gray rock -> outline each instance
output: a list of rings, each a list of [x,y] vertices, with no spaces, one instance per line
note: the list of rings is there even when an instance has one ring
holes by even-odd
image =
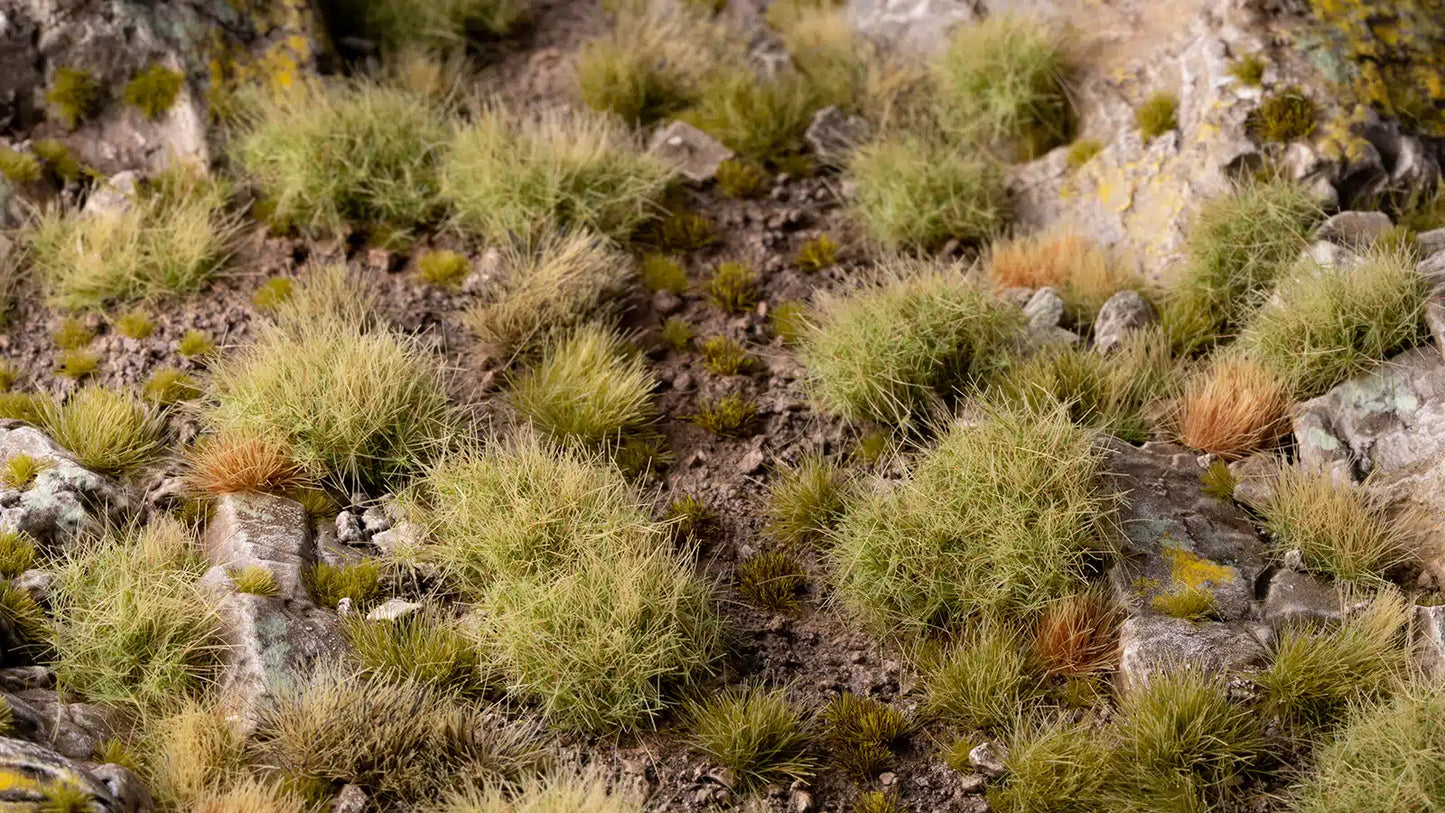
[[[390,528],[391,522],[383,508],[379,506],[371,506],[362,511],[361,522],[368,535],[385,531]]]
[[[978,20],[984,12],[974,0],[847,0],[846,6],[848,14],[860,31],[871,37],[894,41],[911,51],[935,52],[945,47],[949,33],[957,24]]]
[[[1023,309],[1030,328],[1037,330],[1046,330],[1059,326],[1065,310],[1064,302],[1058,291],[1051,287],[1044,287],[1035,291]]]
[[[140,181],[139,173],[127,170],[114,175],[95,188],[87,199],[82,210],[85,215],[93,217],[118,217],[130,211],[137,198],[137,187]]]
[[[331,813],[363,813],[367,810],[368,802],[368,796],[362,787],[352,784],[345,784],[333,800],[330,807]]]
[[[1304,573],[1289,569],[1282,569],[1271,575],[1264,604],[1264,614],[1266,621],[1276,627],[1287,624],[1335,622],[1343,619],[1343,610],[1338,593],[1334,588]]]
[[[378,534],[371,538],[371,542],[385,555],[394,556],[400,551],[406,548],[414,547],[424,541],[425,535],[425,529],[418,524],[410,522],[403,522],[395,525],[389,530]]]
[[[12,586],[26,592],[39,605],[47,608],[50,604],[50,593],[55,577],[50,571],[38,569],[29,569],[12,580]]]
[[[296,501],[274,495],[252,493],[223,495],[216,500],[213,515],[207,527],[205,544],[212,563],[225,568],[266,567],[275,577],[281,598],[305,597],[303,571],[315,558],[306,510]]]
[[[651,140],[648,151],[666,163],[676,166],[683,176],[695,182],[702,183],[714,177],[720,164],[734,156],[733,152],[715,139],[692,125],[679,120],[658,131]]]
[[[1125,290],[1114,294],[1101,308],[1094,323],[1094,348],[1101,352],[1110,352],[1118,348],[1129,333],[1146,327],[1156,320],[1155,308],[1136,290]]]
[[[399,598],[392,598],[367,613],[366,618],[370,621],[392,621],[412,615],[422,610],[424,606],[419,603],[409,602]]]
[[[1003,775],[1006,770],[1005,764],[1006,754],[1002,746],[990,741],[985,741],[972,749],[969,753],[969,764],[987,777],[997,777]]]
[[[1252,604],[1254,580],[1264,567],[1265,549],[1247,516],[1236,505],[1209,497],[1203,491],[1199,464],[1193,452],[1171,443],[1150,443],[1138,448],[1115,440],[1108,444],[1112,483],[1126,496],[1127,504],[1120,513],[1123,557],[1110,571],[1110,579],[1122,604],[1134,613],[1151,612],[1156,598],[1186,587],[1207,589],[1214,598],[1214,613],[1223,620],[1248,618]]]
[[[1319,240],[1312,244],[1305,254],[1306,258],[1321,267],[1336,269],[1350,269],[1358,262],[1359,257],[1355,252],[1341,244],[1324,240]]]
[[[1274,454],[1258,453],[1233,462],[1229,464],[1229,469],[1236,482],[1233,494],[1234,500],[1247,507],[1258,510],[1273,496],[1273,484],[1279,469],[1280,461]]]
[[[138,508],[131,492],[114,481],[81,467],[69,452],[59,447],[37,429],[26,425],[0,429],[0,462],[18,454],[28,454],[47,465],[23,493],[8,492],[8,496],[0,496],[0,528],[25,532],[46,547],[60,547],[85,529],[99,523],[123,523]]]
[[[348,510],[340,511],[335,520],[337,541],[346,544],[356,544],[365,541],[366,537],[361,520],[352,512]]]
[[[16,810],[39,809],[39,805],[45,801],[44,788],[57,785],[66,785],[85,794],[91,810],[97,813],[140,813],[145,809],[128,804],[117,798],[106,784],[78,763],[40,745],[8,737],[0,737],[0,775],[7,778],[3,799],[8,808]]]
[[[25,723],[17,727],[17,733],[68,758],[86,760],[90,759],[99,745],[112,736],[117,729],[118,716],[113,710],[91,704],[62,702],[56,690],[52,688],[30,688],[8,696],[17,719],[24,718]]]
[[[119,802],[121,809],[138,813],[146,813],[155,810],[154,799],[139,777],[123,766],[111,763],[97,765],[91,772],[92,776],[104,785]]]
[[[873,126],[864,118],[849,114],[834,106],[828,106],[816,112],[805,133],[805,139],[819,158],[830,163],[841,162],[849,156],[853,150],[865,143],[872,137]]]
[[[1046,327],[1030,327],[1026,330],[1025,341],[1028,347],[1036,350],[1058,345],[1071,345],[1078,344],[1082,340],[1080,336],[1072,331],[1058,326]]]
[[[1415,607],[1412,622],[1412,639],[1415,657],[1417,662],[1425,673],[1437,680],[1445,680],[1445,605]]]
[[[1131,691],[1147,685],[1152,676],[1163,672],[1187,668],[1213,673],[1247,670],[1262,664],[1265,659],[1265,648],[1243,623],[1193,622],[1168,616],[1146,615],[1128,618],[1120,629],[1120,677],[1124,691]]]
[[[1436,347],[1445,354],[1445,300],[1433,296],[1426,304],[1425,319],[1430,331]]]
[[[1284,553],[1282,557],[1282,567],[1298,572],[1306,572],[1302,551],[1298,548],[1291,548]]]
[[[1445,227],[1416,234],[1416,245],[1421,255],[1427,257],[1445,251]]]
[[[1445,252],[1438,252],[1417,263],[1417,270],[1425,277],[1434,291],[1438,293],[1445,289]]]
[[[1353,248],[1367,246],[1388,231],[1393,225],[1388,215],[1378,211],[1352,211],[1340,212],[1328,218],[1318,227],[1317,237],[1335,244]]]

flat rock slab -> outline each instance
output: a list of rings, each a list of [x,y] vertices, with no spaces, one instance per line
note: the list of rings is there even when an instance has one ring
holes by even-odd
[[[217,565],[237,569],[254,566],[265,567],[275,576],[280,596],[288,598],[304,597],[303,571],[315,558],[309,520],[303,507],[295,501],[269,494],[230,494],[218,499],[206,535],[206,547],[211,561]]]
[[[1266,656],[1265,648],[1252,630],[1244,623],[1196,622],[1166,616],[1147,615],[1128,618],[1120,629],[1120,678],[1125,692],[1148,685],[1151,676],[1182,669],[1193,669],[1213,673],[1249,671],[1264,664]]]
[[[1277,627],[1288,624],[1337,622],[1344,618],[1344,609],[1338,591],[1334,587],[1306,574],[1283,567],[1270,577],[1263,609],[1264,617],[1271,624]]]
[[[702,183],[714,177],[720,164],[734,156],[733,151],[703,131],[683,121],[674,121],[665,128],[655,133],[649,145],[649,151],[660,160],[676,167],[681,174],[695,182]]]
[[[52,547],[62,546],[97,519],[121,523],[134,509],[134,501],[129,491],[113,480],[91,471],[78,464],[72,454],[55,443],[39,430],[29,426],[18,425],[7,428],[0,427],[0,465],[17,455],[28,455],[47,465],[23,492],[0,486],[0,528],[24,532],[44,545]]]
[[[46,788],[64,785],[79,791],[87,797],[91,809],[99,813],[135,813],[138,809],[137,805],[124,803],[114,795],[109,787],[78,764],[48,748],[18,739],[0,736],[0,810],[40,810],[39,804],[45,801]]]
[[[1110,443],[1109,465],[1115,476],[1112,485],[1125,494],[1127,502],[1120,514],[1123,556],[1109,575],[1122,604],[1135,614],[1154,612],[1158,598],[1185,590],[1207,589],[1214,599],[1214,614],[1223,621],[1249,618],[1253,597],[1253,584],[1265,565],[1265,549],[1251,522],[1236,505],[1204,494],[1201,479],[1202,471],[1194,453],[1173,443],[1151,443],[1138,448],[1121,442]]]

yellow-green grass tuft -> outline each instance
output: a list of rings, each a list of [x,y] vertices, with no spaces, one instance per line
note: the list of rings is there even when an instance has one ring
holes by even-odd
[[[767,172],[754,162],[743,159],[730,159],[719,165],[715,175],[715,179],[719,190],[729,197],[742,199],[755,197],[765,192],[771,179]]]
[[[911,811],[899,801],[897,791],[861,791],[853,802],[851,808],[852,813],[911,813]]]
[[[1283,467],[1271,485],[1271,494],[1258,508],[1264,527],[1269,534],[1272,548],[1279,555],[1293,549],[1301,550],[1306,568],[1349,581],[1378,581],[1390,570],[1413,559],[1418,541],[1411,512],[1389,515],[1382,501],[1364,487],[1348,482],[1337,482],[1330,472],[1313,472],[1293,467]]]
[[[148,190],[142,190],[124,212],[89,215],[51,208],[41,214],[29,234],[30,256],[53,305],[72,310],[97,309],[113,303],[194,292],[217,272],[228,256],[238,230],[238,220],[226,210],[227,196],[222,185],[176,173],[176,177]]]
[[[622,339],[606,328],[589,324],[561,338],[544,351],[541,361],[517,374],[512,380],[506,401],[537,430],[557,441],[595,451],[615,448],[627,439],[645,432],[658,415],[652,394],[656,382],[642,357],[630,353]]]
[[[745,311],[757,302],[759,279],[757,274],[750,266],[739,262],[726,261],[718,264],[713,275],[708,281],[706,286],[707,294],[714,305],[730,313],[740,313]]]
[[[171,367],[156,369],[147,379],[141,389],[143,399],[151,403],[163,406],[170,406],[199,398],[201,394],[201,389],[197,382],[186,373]]]
[[[894,761],[892,747],[909,732],[913,723],[907,715],[893,707],[874,699],[846,692],[829,701],[820,714],[821,737],[829,752],[830,761],[838,765],[855,778],[866,781],[891,768]]]
[[[477,337],[482,351],[502,361],[534,358],[553,338],[590,320],[606,318],[633,278],[634,271],[628,258],[600,238],[579,231],[550,237],[533,246],[512,245],[504,254],[503,265],[506,270],[491,296],[472,307],[464,314],[465,323]]]
[[[41,408],[41,420],[50,436],[56,443],[72,452],[81,465],[99,473],[111,475],[128,474],[157,458],[163,450],[162,427],[155,413],[136,397],[95,386],[89,386],[79,390],[62,404],[46,403]]]
[[[828,234],[822,234],[806,242],[800,247],[794,263],[804,271],[817,271],[836,265],[838,258],[838,245]]]
[[[65,317],[59,324],[52,335],[55,346],[62,351],[83,349],[94,339],[94,333],[91,329],[83,320],[73,317]]]
[[[961,151],[950,143],[905,132],[886,134],[853,152],[846,171],[856,185],[855,213],[872,238],[888,249],[931,251],[954,239],[966,244],[982,242],[1003,225],[1009,213],[1002,171],[994,161],[974,151]]]
[[[693,339],[693,329],[683,318],[674,316],[666,318],[660,330],[659,341],[663,347],[674,352],[682,352],[687,349]]]
[[[1200,209],[1188,232],[1185,264],[1163,302],[1161,318],[1177,353],[1195,355],[1237,330],[1246,316],[1263,300],[1272,286],[1305,248],[1312,228],[1323,215],[1307,191],[1286,179],[1277,177],[1247,181],[1231,195],[1210,201]]]
[[[436,287],[453,288],[460,286],[470,270],[470,264],[465,255],[449,250],[426,251],[417,261],[417,273],[423,281]]]
[[[529,19],[532,3],[528,0],[343,0],[337,7],[338,13],[348,15],[347,19],[368,37],[379,42],[390,50],[424,49],[428,51],[443,52],[465,46],[469,39],[478,35],[497,37],[511,34]]]
[[[923,665],[923,681],[928,707],[931,713],[961,728],[987,730],[1004,727],[1041,692],[1040,676],[1034,671],[1020,630],[1006,622],[991,618],[983,618],[973,623],[958,642]]]
[[[1256,138],[1268,142],[1285,143],[1307,137],[1315,130],[1319,113],[1316,104],[1297,86],[1291,86],[1269,95],[1262,100],[1259,106],[1250,112],[1246,118],[1245,125],[1247,131]]]
[[[1164,615],[1191,621],[1201,621],[1215,616],[1217,608],[1215,594],[1206,586],[1183,583],[1174,583],[1167,591],[1159,593],[1152,598],[1150,605],[1153,610]]]
[[[20,377],[21,373],[14,363],[7,360],[5,361],[0,361],[0,394],[9,393],[15,383]]]
[[[931,449],[919,457],[909,477],[894,486],[860,490],[831,535],[830,566],[836,601],[876,631],[922,631],[947,626],[971,617],[1005,611],[1026,616],[1085,586],[1087,572],[1112,548],[1112,500],[1103,489],[1101,457],[1091,432],[1074,424],[1064,410],[1029,412],[995,408],[976,423],[956,422]]]
[[[749,373],[756,365],[756,361],[738,341],[726,336],[712,336],[702,341],[699,347],[705,369],[716,375],[729,376]]]
[[[150,119],[156,119],[171,109],[185,83],[185,75],[159,63],[152,63],[144,70],[131,79],[125,86],[122,95],[125,102],[138,110]]]
[[[186,358],[197,358],[212,355],[217,348],[207,333],[193,328],[185,332],[178,341],[176,348],[179,355]]]
[[[354,607],[364,610],[376,603],[382,595],[381,568],[375,561],[364,561],[356,563],[335,565],[323,563],[315,565],[306,571],[304,579],[309,592],[319,605],[334,609],[344,599],[350,599]]]
[[[1228,503],[1233,501],[1234,492],[1238,482],[1228,464],[1222,460],[1215,460],[1200,475],[1201,486],[1203,493],[1222,502]]]
[[[439,214],[437,163],[452,129],[447,113],[424,96],[363,81],[324,83],[317,81],[295,87],[291,93],[270,96],[246,119],[231,148],[238,170],[252,180],[274,210],[268,220],[313,236],[343,234],[353,225],[390,228],[404,233]]]
[[[1104,142],[1095,138],[1080,138],[1070,145],[1065,157],[1066,164],[1071,169],[1077,171],[1102,152],[1106,146]]]
[[[188,529],[170,518],[158,518],[144,528],[121,534],[115,532],[74,549],[59,567],[54,595],[56,674],[61,685],[94,702],[125,706],[140,711],[157,709],[199,693],[216,672],[222,646],[219,619],[197,581],[206,566]]]
[[[1075,722],[1062,715],[1041,719],[1018,719],[1002,742],[1006,772],[998,784],[989,789],[987,796],[991,808],[1002,813],[1078,813],[1098,809],[1098,794],[1110,770],[1110,750],[1088,720]]]
[[[74,380],[78,380],[90,375],[99,367],[99,356],[87,350],[67,350],[62,353],[56,369],[58,375]]]
[[[73,183],[81,179],[85,170],[69,148],[63,143],[54,139],[41,139],[32,143],[31,150],[44,164],[46,169],[63,183]]]
[[[442,690],[475,693],[484,687],[485,678],[475,642],[465,634],[456,620],[443,617],[432,611],[424,610],[393,620],[366,620],[354,615],[343,623],[343,633],[351,648],[352,658],[366,674],[390,681],[412,681]]]
[[[37,557],[37,550],[34,544],[26,534],[13,530],[2,530],[0,534],[0,575],[7,579],[13,578],[30,569]]]
[[[848,488],[845,476],[839,469],[817,454],[804,457],[795,465],[780,469],[769,487],[765,502],[766,532],[785,546],[808,544],[819,540],[832,529],[846,506]]]
[[[641,277],[645,286],[652,291],[666,291],[681,295],[687,290],[688,280],[686,270],[678,260],[672,257],[656,254],[649,254],[643,258],[641,265]]]
[[[1166,91],[1155,91],[1135,111],[1135,126],[1144,140],[1148,141],[1178,128],[1179,124],[1177,118],[1178,98],[1174,93]]]
[[[601,115],[553,110],[527,119],[500,109],[489,109],[454,136],[441,172],[442,195],[452,208],[457,228],[493,241],[542,236],[552,229],[588,229],[613,239],[624,239],[650,218],[673,179],[674,171],[643,151],[635,135],[618,121]]]
[[[815,326],[807,330],[798,354],[809,373],[808,384],[816,401],[827,411],[852,420],[873,420],[887,426],[914,430],[944,412],[956,394],[988,376],[1004,358],[1006,345],[1022,326],[1018,309],[1009,309],[964,279],[961,268],[897,260],[880,265],[857,289],[840,294],[820,293],[812,319]]]
[[[685,495],[672,501],[666,509],[663,521],[667,524],[673,537],[693,543],[699,543],[707,539],[718,531],[719,527],[718,517],[709,504],[694,495]]]
[[[262,596],[273,596],[279,594],[279,586],[275,577],[269,569],[260,565],[252,565],[244,567],[228,569],[228,575],[237,591],[241,593]]]
[[[720,398],[702,403],[696,413],[688,417],[694,424],[713,434],[725,437],[741,437],[751,433],[758,413],[758,407],[756,402],[738,393],[730,393]]]
[[[994,14],[977,23],[958,27],[935,71],[938,115],[957,135],[991,141],[1015,141],[1020,158],[1035,158],[1073,137],[1073,115],[1064,84],[1070,69],[1059,36],[1038,20],[1007,14]]]
[[[102,102],[102,86],[89,70],[62,65],[56,71],[45,97],[58,121],[68,130],[73,130],[85,119],[97,112]]]
[[[484,662],[493,667],[510,696],[532,703],[559,728],[597,732],[644,725],[667,706],[670,690],[709,673],[719,650],[721,628],[712,608],[712,589],[696,577],[687,553],[667,543],[667,526],[651,521],[640,493],[611,465],[553,447],[524,432],[513,440],[465,450],[442,460],[403,500],[408,510],[416,512],[432,533],[412,555],[437,566],[446,584],[478,611],[471,626]]]
[[[809,324],[809,309],[803,302],[790,300],[778,303],[769,310],[769,326],[772,333],[788,345],[797,345],[806,335]]]
[[[1257,54],[1248,54],[1234,61],[1229,68],[1229,73],[1245,85],[1249,87],[1261,87],[1264,73],[1267,67],[1266,61]]]
[[[797,72],[786,71],[769,78],[761,78],[748,71],[722,70],[704,85],[694,106],[680,117],[746,158],[760,162],[766,162],[803,149],[803,135],[817,106],[817,102],[809,81]]]
[[[680,252],[700,250],[714,244],[718,238],[711,220],[701,212],[681,210],[669,212],[644,225],[635,239],[655,246],[658,250]]]
[[[0,146],[0,174],[13,183],[26,184],[38,182],[42,177],[42,167],[39,159],[31,153],[18,151],[8,147]]]
[[[797,559],[790,553],[780,550],[770,550],[755,554],[744,561],[737,568],[738,590],[753,604],[770,609],[786,609],[796,605],[797,597],[805,585],[806,575]]]
[[[37,476],[54,465],[53,461],[36,458],[30,454],[21,452],[11,455],[0,469],[0,485],[13,489],[22,491],[28,489],[34,482]]]
[[[152,318],[145,310],[138,308],[132,308],[113,320],[113,326],[120,335],[130,339],[141,340],[148,338],[154,333],[155,324]]]
[[[483,788],[472,786],[447,793],[437,813],[574,813],[581,810],[590,813],[642,813],[644,809],[644,794],[634,787],[608,781],[600,771],[587,771],[577,774],[561,771],[554,771],[543,775],[525,778],[515,790],[494,785]]]
[[[268,280],[256,289],[252,294],[251,301],[254,306],[264,311],[272,311],[291,297],[294,287],[294,281],[288,277],[275,277]]]
[[[1276,373],[1298,399],[1312,398],[1384,361],[1389,356],[1425,340],[1429,334],[1424,315],[1431,283],[1416,270],[1416,259],[1405,250],[1376,247],[1347,271],[1321,266],[1307,267],[1281,281],[1276,297],[1255,312],[1246,323],[1238,341],[1241,350]]]
[[[46,407],[50,403],[50,399],[38,393],[0,392],[0,418],[15,420],[38,425],[42,422]]]
[[[48,659],[52,656],[53,626],[45,611],[28,592],[7,581],[0,581],[0,638],[4,641],[8,658],[13,657],[17,662],[28,663],[41,658]]]
[[[815,761],[809,754],[810,739],[805,723],[804,713],[790,702],[787,688],[766,689],[756,683],[727,689],[708,700],[691,704],[688,711],[692,727],[691,746],[731,771],[744,788],[754,788],[773,781],[807,780],[814,773]]]

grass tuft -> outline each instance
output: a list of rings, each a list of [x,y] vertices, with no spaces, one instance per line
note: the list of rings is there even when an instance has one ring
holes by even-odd
[[[704,366],[708,371],[720,376],[729,376],[749,373],[757,362],[738,341],[726,336],[712,336],[702,341],[699,347]]]
[[[1021,316],[967,282],[959,269],[909,261],[894,261],[881,266],[858,288],[844,294],[820,294],[814,317],[816,328],[808,330],[798,354],[809,371],[809,383],[814,397],[827,411],[852,420],[873,420],[885,425],[913,429],[944,411],[956,393],[987,376],[1004,355],[1003,348],[1021,326]]]
[[[163,406],[170,406],[199,398],[201,394],[200,386],[187,374],[177,369],[168,367],[155,370],[147,379],[142,388],[142,396],[147,402]]]
[[[958,642],[939,655],[935,662],[925,664],[923,682],[930,711],[963,728],[976,729],[991,729],[1006,725],[1040,689],[1038,676],[1033,672],[1026,650],[1020,646],[1023,638],[1018,629],[995,619],[980,619],[973,624]]]
[[[718,264],[714,273],[707,282],[706,289],[709,298],[713,304],[729,313],[739,313],[744,312],[757,302],[759,281],[757,273],[750,266],[739,262],[726,261]]]
[[[1168,616],[1193,621],[1201,621],[1214,616],[1216,612],[1216,599],[1214,594],[1208,587],[1183,583],[1176,583],[1167,591],[1155,595],[1151,601],[1151,608],[1155,611]]]
[[[1204,494],[1225,503],[1232,503],[1237,481],[1226,462],[1222,460],[1214,460],[1200,476],[1202,490]]]
[[[1178,108],[1178,99],[1175,94],[1165,91],[1155,91],[1135,111],[1135,127],[1146,142],[1178,128],[1177,112]]]
[[[693,495],[685,495],[674,500],[668,505],[663,521],[668,524],[674,537],[693,543],[703,542],[718,531],[719,523],[716,514],[706,502]]]
[[[273,596],[279,594],[279,586],[274,576],[269,569],[260,565],[252,565],[237,569],[228,569],[228,575],[234,585],[235,589],[240,593],[262,596]]]
[[[1075,141],[1066,152],[1065,161],[1067,166],[1072,170],[1077,171],[1102,152],[1106,146],[1103,141],[1093,138],[1082,138]]]
[[[199,491],[212,495],[259,492],[280,493],[302,484],[307,478],[293,459],[289,445],[284,440],[268,435],[222,434],[206,438],[197,443],[188,454],[191,470],[188,480]]]
[[[136,340],[143,340],[150,337],[154,333],[155,323],[147,312],[138,308],[134,308],[127,311],[113,321],[113,325],[117,332],[124,337]]]
[[[817,271],[836,265],[838,258],[838,245],[828,234],[822,234],[817,237],[804,243],[800,248],[794,263],[800,268],[806,271]]]
[[[0,485],[16,490],[23,491],[29,488],[34,482],[37,476],[54,465],[52,461],[39,459],[27,453],[21,453],[11,454],[0,470]]]
[[[430,285],[443,288],[455,288],[460,286],[470,270],[470,264],[466,257],[458,252],[446,250],[427,251],[417,262],[418,274],[424,282]]]
[[[53,636],[52,625],[45,612],[28,592],[15,586],[9,580],[0,582],[0,639],[4,644],[8,657],[25,664],[40,658],[50,659]]]
[[[253,293],[251,301],[254,306],[264,311],[273,311],[290,298],[294,288],[294,281],[288,277],[276,277],[268,280]]]
[[[207,333],[194,329],[185,332],[177,342],[177,352],[184,358],[197,358],[212,355],[217,348]]]
[[[785,546],[813,543],[832,529],[845,508],[848,494],[847,482],[842,472],[820,456],[811,455],[801,459],[797,465],[781,469],[767,491],[765,511],[767,519],[765,529],[768,534]]]
[[[340,4],[338,11],[360,24],[362,31],[388,48],[404,51],[417,48],[439,52],[465,45],[469,38],[478,35],[496,37],[510,34],[529,18],[531,4],[528,0],[350,0]]]
[[[694,424],[713,434],[725,437],[742,437],[751,431],[758,412],[757,403],[737,393],[730,393],[719,399],[702,404],[697,412],[689,417]]]
[[[1035,288],[1054,287],[1064,299],[1067,317],[1078,327],[1086,328],[1092,324],[1100,308],[1115,294],[1123,290],[1142,290],[1143,282],[1121,262],[1094,241],[1071,232],[1029,234],[996,242],[988,250],[988,271],[991,282],[998,289],[1018,287]]]
[[[79,380],[95,372],[99,365],[99,356],[87,350],[67,350],[61,356],[56,369],[57,374],[73,380]]]
[[[659,339],[663,347],[674,352],[681,353],[689,347],[693,337],[693,329],[683,318],[674,316],[666,319],[661,327]]]
[[[804,303],[797,301],[784,301],[773,306],[769,312],[769,325],[772,333],[788,345],[795,345],[802,341],[806,334],[809,324],[809,310]]]
[[[89,385],[75,393],[62,405],[47,403],[42,406],[42,422],[53,440],[73,453],[80,464],[96,472],[109,475],[121,475],[130,473],[156,458],[163,450],[161,425],[152,411],[136,397]]]
[[[13,530],[0,530],[0,575],[7,579],[13,578],[30,569],[37,557],[37,549],[28,536],[21,532]]]
[[[686,270],[678,260],[672,257],[656,254],[649,254],[643,258],[641,265],[641,278],[645,286],[652,291],[667,291],[680,295],[687,291],[688,281]]]
[[[1229,73],[1245,85],[1249,87],[1258,87],[1262,85],[1263,75],[1267,67],[1265,60],[1257,54],[1249,54],[1231,63]]]
[[[0,174],[10,181],[17,184],[26,184],[38,182],[42,177],[43,173],[40,161],[36,156],[30,153],[17,151],[8,147],[0,146]]]
[[[703,86],[695,104],[682,114],[682,118],[746,158],[760,162],[765,162],[803,149],[803,136],[817,104],[810,83],[797,72],[783,72],[771,78],[760,78],[747,71],[720,71]]]
[[[845,692],[828,702],[820,714],[822,740],[829,749],[832,761],[856,778],[866,781],[889,769],[893,762],[892,746],[911,730],[912,722],[904,713],[880,701]]]
[[[790,703],[787,688],[768,690],[755,683],[739,687],[730,687],[705,702],[694,702],[687,708],[692,726],[691,744],[695,749],[732,771],[744,788],[754,788],[773,781],[805,780],[812,775],[815,762],[809,754],[809,736],[805,728],[803,712]]]
[[[94,332],[80,319],[73,317],[66,317],[60,322],[52,336],[55,346],[61,350],[78,350],[87,346],[94,339]]]
[[[57,119],[66,129],[73,130],[85,119],[97,112],[102,102],[102,86],[89,70],[61,65],[57,70],[45,97]]]
[[[1284,385],[1276,375],[1256,361],[1237,353],[1226,353],[1216,358],[1203,370],[1193,375],[1186,381],[1180,401],[1178,419],[1179,440],[1186,445],[1227,458],[1242,457],[1269,444],[1285,430],[1290,399]]]
[[[651,244],[661,250],[686,252],[700,250],[716,243],[718,238],[716,231],[710,219],[704,213],[692,211],[674,211],[661,216],[640,232],[637,239]]]
[[[1098,809],[1098,794],[1109,771],[1109,752],[1088,720],[1075,722],[1061,715],[1042,720],[1020,721],[1013,726],[1003,745],[1006,772],[1000,783],[990,788],[987,795],[991,809],[1004,813],[1078,813]]]
[[[172,108],[185,82],[185,75],[158,63],[152,63],[143,71],[135,76],[126,84],[122,95],[125,102],[138,110],[148,118],[157,119]]]
[[[1361,486],[1336,481],[1330,472],[1311,472],[1293,467],[1283,467],[1272,484],[1271,494],[1258,509],[1276,555],[1292,549],[1300,549],[1307,568],[1348,581],[1378,581],[1391,569],[1413,559],[1416,550],[1416,538],[1410,513],[1388,517],[1384,505]]]
[[[54,176],[63,183],[74,183],[80,180],[85,170],[66,144],[54,139],[40,139],[32,143],[31,150]]]
[[[719,190],[729,197],[743,199],[756,197],[766,191],[771,179],[767,172],[755,163],[744,159],[730,159],[719,165],[715,175],[715,179]]]
[[[854,203],[856,214],[872,237],[888,249],[931,251],[954,239],[966,244],[981,242],[1002,226],[1007,216],[1007,202],[1002,171],[993,161],[973,151],[963,152],[937,139],[905,133],[882,136],[852,153],[846,172],[858,187]]]
[[[1112,669],[1117,656],[1118,629],[1122,619],[1119,612],[1106,595],[1097,590],[1085,590],[1064,596],[1048,604],[1037,619],[1032,639],[1033,653],[1042,670],[1049,676],[1077,677],[1091,675]]]
[[[1266,96],[1257,107],[1248,114],[1245,123],[1246,130],[1256,138],[1268,142],[1285,143],[1306,137],[1313,133],[1317,124],[1318,110],[1314,102],[1297,86],[1292,86]]]
[[[449,792],[437,813],[575,813],[583,810],[589,813],[640,813],[644,809],[643,794],[635,788],[609,782],[601,771],[589,769],[576,774],[560,770],[524,779],[517,788],[505,788],[494,785],[482,788],[469,785],[463,789]]]
[[[351,648],[353,658],[366,674],[389,681],[410,681],[445,691],[474,692],[480,688],[484,677],[475,643],[461,630],[458,623],[425,610],[394,620],[369,621],[358,617],[346,619],[342,630]]]
[[[804,587],[806,575],[797,559],[786,551],[771,550],[754,554],[738,566],[737,573],[739,591],[752,603],[768,609],[785,609],[795,606],[797,597]]]
[[[333,609],[345,598],[349,598],[357,610],[366,610],[378,601],[382,595],[381,570],[377,562],[364,561],[353,564],[339,565],[319,563],[304,573],[306,586],[317,604]]]
[[[30,393],[0,392],[0,417],[9,420],[16,420],[37,425],[42,423],[46,408],[50,401],[43,395]]]

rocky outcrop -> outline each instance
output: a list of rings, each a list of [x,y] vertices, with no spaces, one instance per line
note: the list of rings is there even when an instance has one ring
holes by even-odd
[[[679,120],[656,132],[649,143],[649,151],[661,161],[675,167],[684,177],[701,184],[713,178],[721,164],[734,156],[734,152],[706,133],[690,124]]]
[[[20,454],[29,455],[46,466],[24,490],[0,486],[0,528],[21,531],[46,546],[61,546],[83,529],[101,521],[122,522],[135,508],[133,495],[119,483],[81,467],[69,452],[57,445],[36,428],[12,423],[8,428],[0,425],[0,464]]]
[[[47,800],[47,792],[61,786],[82,793],[89,805],[87,809],[102,813],[146,813],[154,808],[148,796],[126,769],[116,766],[100,766],[107,769],[99,775],[45,747],[11,737],[0,737],[0,810],[23,810],[44,809],[40,806]],[[125,798],[117,795],[117,789],[125,794]]]

